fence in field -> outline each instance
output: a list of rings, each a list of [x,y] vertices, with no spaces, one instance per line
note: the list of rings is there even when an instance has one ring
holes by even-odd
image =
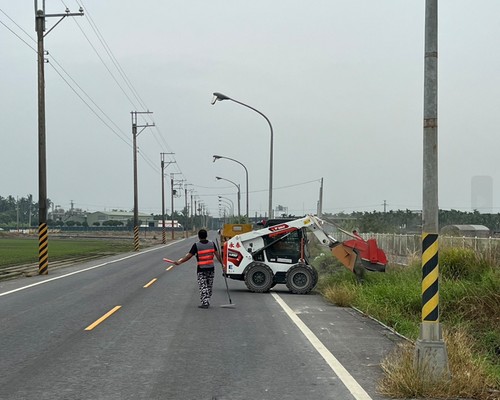
[[[422,240],[421,235],[395,234],[362,234],[363,239],[375,238],[379,247],[385,251],[390,263],[407,264],[413,258],[420,258],[421,254]],[[470,249],[483,256],[491,260],[496,264],[500,259],[500,238],[458,237],[445,236],[439,235],[439,248],[465,248]],[[350,238],[339,231],[336,238],[342,241]]]

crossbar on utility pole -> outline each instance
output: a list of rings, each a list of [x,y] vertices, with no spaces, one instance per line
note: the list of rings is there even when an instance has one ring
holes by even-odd
[[[37,53],[38,75],[38,159],[39,181],[39,225],[38,229],[39,243],[39,265],[38,274],[43,275],[48,274],[48,237],[47,214],[48,203],[47,194],[46,161],[46,133],[45,110],[45,87],[44,66],[45,62],[44,37],[62,21],[65,17],[72,16],[84,16],[82,7],[78,13],[70,13],[68,8],[64,14],[45,14],[45,0],[42,3],[42,8],[38,8],[38,1],[35,0],[35,28],[37,35]],[[60,19],[49,31],[44,34],[45,30],[45,21],[47,17],[60,17]]]
[[[145,125],[137,125],[137,115],[142,114],[153,114],[149,111],[141,112],[135,111],[131,111],[132,124],[133,146],[133,166],[134,188],[134,218],[133,222],[134,240],[134,251],[139,251],[139,229],[138,208],[138,204],[137,163],[137,138],[142,131],[148,127],[153,127],[155,126],[154,122],[153,124],[146,123]],[[142,128],[138,133],[137,128]]]

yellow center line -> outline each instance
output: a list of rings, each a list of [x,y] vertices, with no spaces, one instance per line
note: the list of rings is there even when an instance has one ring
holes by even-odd
[[[86,328],[84,329],[87,331],[93,330],[93,329],[121,308],[121,306],[116,306],[111,310],[93,323]]]
[[[157,281],[157,278],[152,279],[149,283],[148,283],[144,286],[143,287],[143,288],[147,288],[153,284],[153,283]]]
[[[170,269],[174,268],[174,265],[169,266],[166,270],[167,271],[172,270]]]

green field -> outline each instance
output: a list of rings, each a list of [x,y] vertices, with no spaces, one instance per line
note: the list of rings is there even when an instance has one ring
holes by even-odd
[[[100,239],[88,239],[80,238],[76,239],[62,238],[51,238],[49,241],[49,260],[55,261],[74,258],[85,257],[92,257],[105,256],[134,250],[132,240]],[[0,238],[0,268],[10,266],[38,263],[38,238]]]

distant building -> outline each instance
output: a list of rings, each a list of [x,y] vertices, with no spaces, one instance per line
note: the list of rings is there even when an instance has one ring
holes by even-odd
[[[469,237],[473,237],[486,238],[490,236],[490,231],[488,227],[481,225],[449,225],[441,228],[441,235],[446,236]]]
[[[164,219],[163,224],[161,220],[157,220],[156,222],[155,220],[155,227],[161,227],[165,226],[165,228],[171,228],[172,226],[172,220],[165,220]],[[176,228],[182,228],[183,226],[176,220],[174,220],[173,223],[173,227]]]
[[[87,213],[87,222],[89,226],[102,226],[104,222],[110,221],[114,221],[121,222],[123,226],[127,226],[131,220],[132,222],[135,214],[132,212],[117,211],[105,212],[97,211],[99,212]],[[154,224],[152,215],[139,213],[138,215],[141,225],[145,225],[149,226],[150,222]]]

